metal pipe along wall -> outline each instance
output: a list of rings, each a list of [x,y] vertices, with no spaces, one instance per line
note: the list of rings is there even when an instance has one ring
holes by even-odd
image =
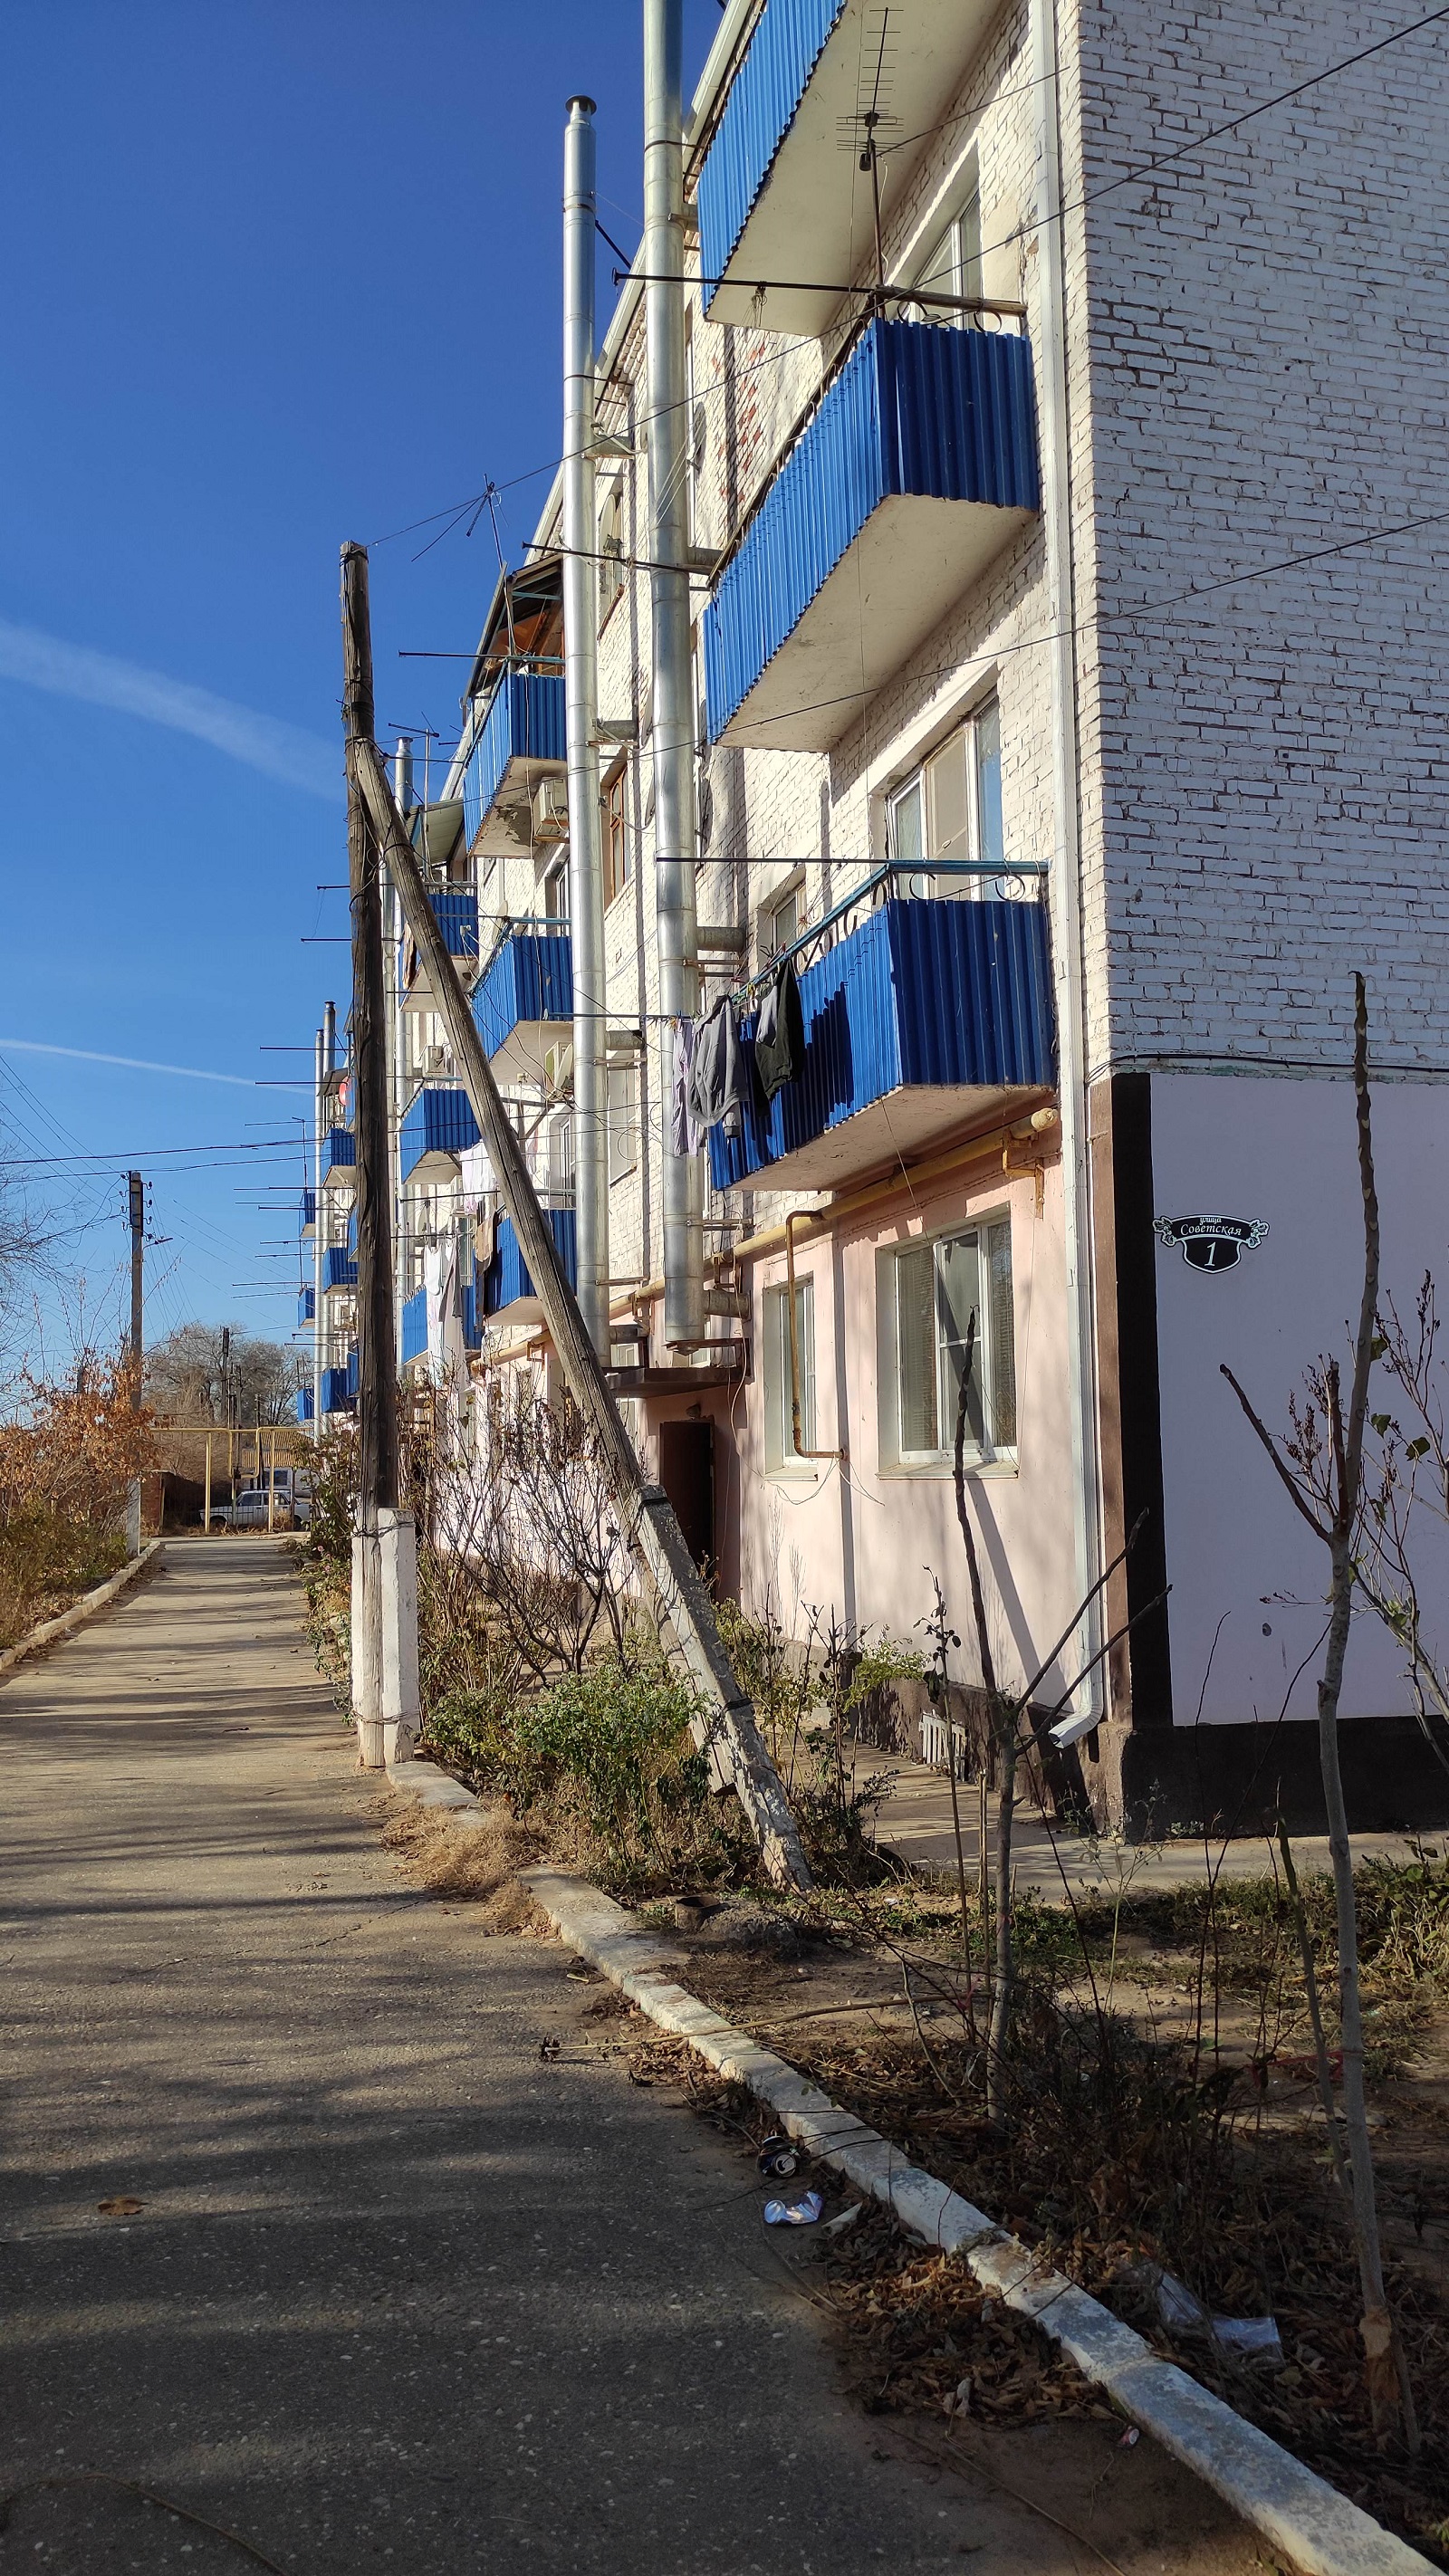
[[[597,710],[597,545],[593,462],[596,256],[594,102],[579,96],[569,101],[565,134],[563,219],[564,287],[563,581],[569,837],[569,901],[574,1003],[573,1068],[577,1299],[588,1335],[601,1356],[608,1358],[608,1235],[606,995]]]
[[[698,1014],[699,985],[695,882],[694,704],[692,682],[685,463],[689,430],[686,412],[682,115],[682,0],[644,0],[644,195],[649,541],[653,683],[654,842],[660,1009],[670,1017]],[[704,1339],[703,1260],[703,1158],[671,1152],[668,1096],[672,1038],[666,1021],[661,1072],[663,1104],[664,1339],[671,1348],[690,1348]]]

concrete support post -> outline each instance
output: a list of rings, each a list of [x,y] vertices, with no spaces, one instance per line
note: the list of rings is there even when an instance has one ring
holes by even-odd
[[[350,1670],[352,1712],[357,1728],[360,1766],[367,1769],[383,1769],[385,1760],[382,1711],[381,1594],[378,1531],[357,1529],[353,1535],[350,1634],[351,1643]]]
[[[411,1758],[420,1725],[416,1533],[413,1515],[408,1510],[380,1508],[377,1541],[380,1606],[380,1707],[383,1756],[388,1764]]]

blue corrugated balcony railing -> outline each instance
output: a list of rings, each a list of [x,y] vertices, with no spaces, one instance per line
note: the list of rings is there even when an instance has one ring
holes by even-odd
[[[479,953],[478,909],[476,891],[459,886],[430,888],[430,900],[449,954],[463,966],[476,965]],[[431,1010],[437,1006],[425,966],[409,937],[404,935],[399,948],[400,989],[405,1007],[416,1010]]]
[[[323,1267],[323,1288],[325,1293],[355,1288],[358,1276],[356,1260],[346,1243],[329,1247],[324,1252]]]
[[[497,1226],[493,1256],[481,1280],[483,1316],[491,1319],[511,1315],[517,1320],[525,1320],[538,1309],[534,1284],[521,1254],[512,1221],[501,1217]],[[555,1205],[544,1210],[569,1283],[576,1286],[577,1268],[575,1211],[572,1206]]]
[[[470,847],[500,801],[512,791],[531,792],[541,776],[561,772],[566,760],[564,680],[562,674],[515,671],[505,671],[497,683],[464,776],[463,793],[466,838]]]
[[[355,1170],[356,1156],[355,1136],[350,1129],[334,1127],[327,1131],[322,1140],[322,1174],[324,1185],[336,1175],[352,1178]]]
[[[485,1049],[500,1083],[541,1080],[546,1052],[570,1033],[574,1006],[570,940],[566,926],[559,930],[517,929],[504,938],[483,974],[473,996],[472,1011]]]
[[[883,13],[877,0],[766,0],[701,167],[698,191],[702,270],[708,280],[705,309],[714,321],[818,337],[835,311],[871,237],[870,182],[842,152],[842,143],[864,140],[859,123],[880,51]],[[911,0],[907,11],[891,10],[885,58],[891,134],[918,137],[945,112],[994,12],[990,0]]]
[[[828,750],[1039,506],[1039,488],[1030,346],[1023,337],[878,320],[870,324],[776,474],[706,608],[703,625],[710,738],[777,748]]]
[[[296,1419],[300,1425],[309,1422],[314,1418],[314,1403],[313,1390],[309,1388],[300,1388],[296,1391],[295,1400]]]
[[[424,1355],[428,1347],[427,1289],[421,1286],[405,1302],[402,1309],[402,1333],[401,1354],[404,1365]],[[462,1336],[465,1349],[478,1349],[480,1341],[477,1282],[470,1280],[463,1284],[461,1295]]]
[[[353,1348],[348,1355],[345,1374],[346,1392],[348,1398],[355,1401],[359,1390],[359,1357],[357,1349]]]
[[[401,1356],[404,1365],[425,1353],[427,1348],[427,1292],[425,1287],[419,1287],[403,1304],[401,1312]]]
[[[403,1180],[416,1179],[437,1181],[451,1178],[460,1153],[479,1142],[479,1131],[465,1090],[460,1086],[427,1085],[418,1091],[403,1120],[399,1140],[399,1168]]]
[[[298,1301],[298,1324],[304,1325],[315,1320],[316,1301],[314,1285],[301,1288]]]
[[[322,1408],[324,1415],[342,1412],[348,1408],[350,1398],[356,1394],[355,1384],[349,1384],[350,1370],[348,1366],[334,1366],[322,1371]]]
[[[306,1238],[314,1231],[316,1218],[316,1192],[310,1188],[304,1188],[299,1205],[299,1237]]]
[[[805,1041],[802,1071],[767,1104],[758,1098],[737,1141],[709,1130],[710,1173],[716,1188],[755,1184],[768,1171],[771,1187],[831,1189],[909,1151],[919,1153],[963,1126],[1010,1107],[1012,1096],[1049,1090],[1056,1081],[1051,976],[1045,909],[1037,902],[888,899],[799,977]],[[746,1049],[753,1051],[753,1021],[741,1027]]]

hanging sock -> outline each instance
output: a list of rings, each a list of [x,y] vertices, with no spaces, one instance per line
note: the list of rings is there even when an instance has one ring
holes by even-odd
[[[784,959],[763,997],[758,1015],[754,1044],[755,1069],[766,1100],[770,1102],[785,1084],[798,1078],[803,1066],[804,1050],[803,1013],[793,958]]]

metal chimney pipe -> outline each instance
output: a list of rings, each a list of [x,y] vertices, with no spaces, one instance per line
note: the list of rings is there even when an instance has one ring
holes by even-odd
[[[609,1358],[606,996],[599,765],[596,737],[598,600],[595,480],[593,465],[596,241],[594,101],[580,95],[569,101],[564,150],[563,237],[564,269],[563,584],[569,837],[569,901],[573,988],[573,1111],[578,1305],[591,1340],[602,1358]]]
[[[668,1097],[673,1039],[666,1020],[699,1012],[699,984],[695,878],[694,709],[692,680],[685,459],[687,454],[682,145],[682,0],[644,0],[644,239],[649,540],[653,677],[654,843],[660,1003],[666,1019],[662,1059],[664,1278],[664,1339],[671,1348],[692,1348],[704,1339],[703,1246],[703,1159],[671,1151]]]
[[[335,1073],[337,1060],[336,1039],[336,1010],[334,1002],[328,1001],[324,1007],[323,1043],[324,1051],[324,1070],[329,1076]]]

